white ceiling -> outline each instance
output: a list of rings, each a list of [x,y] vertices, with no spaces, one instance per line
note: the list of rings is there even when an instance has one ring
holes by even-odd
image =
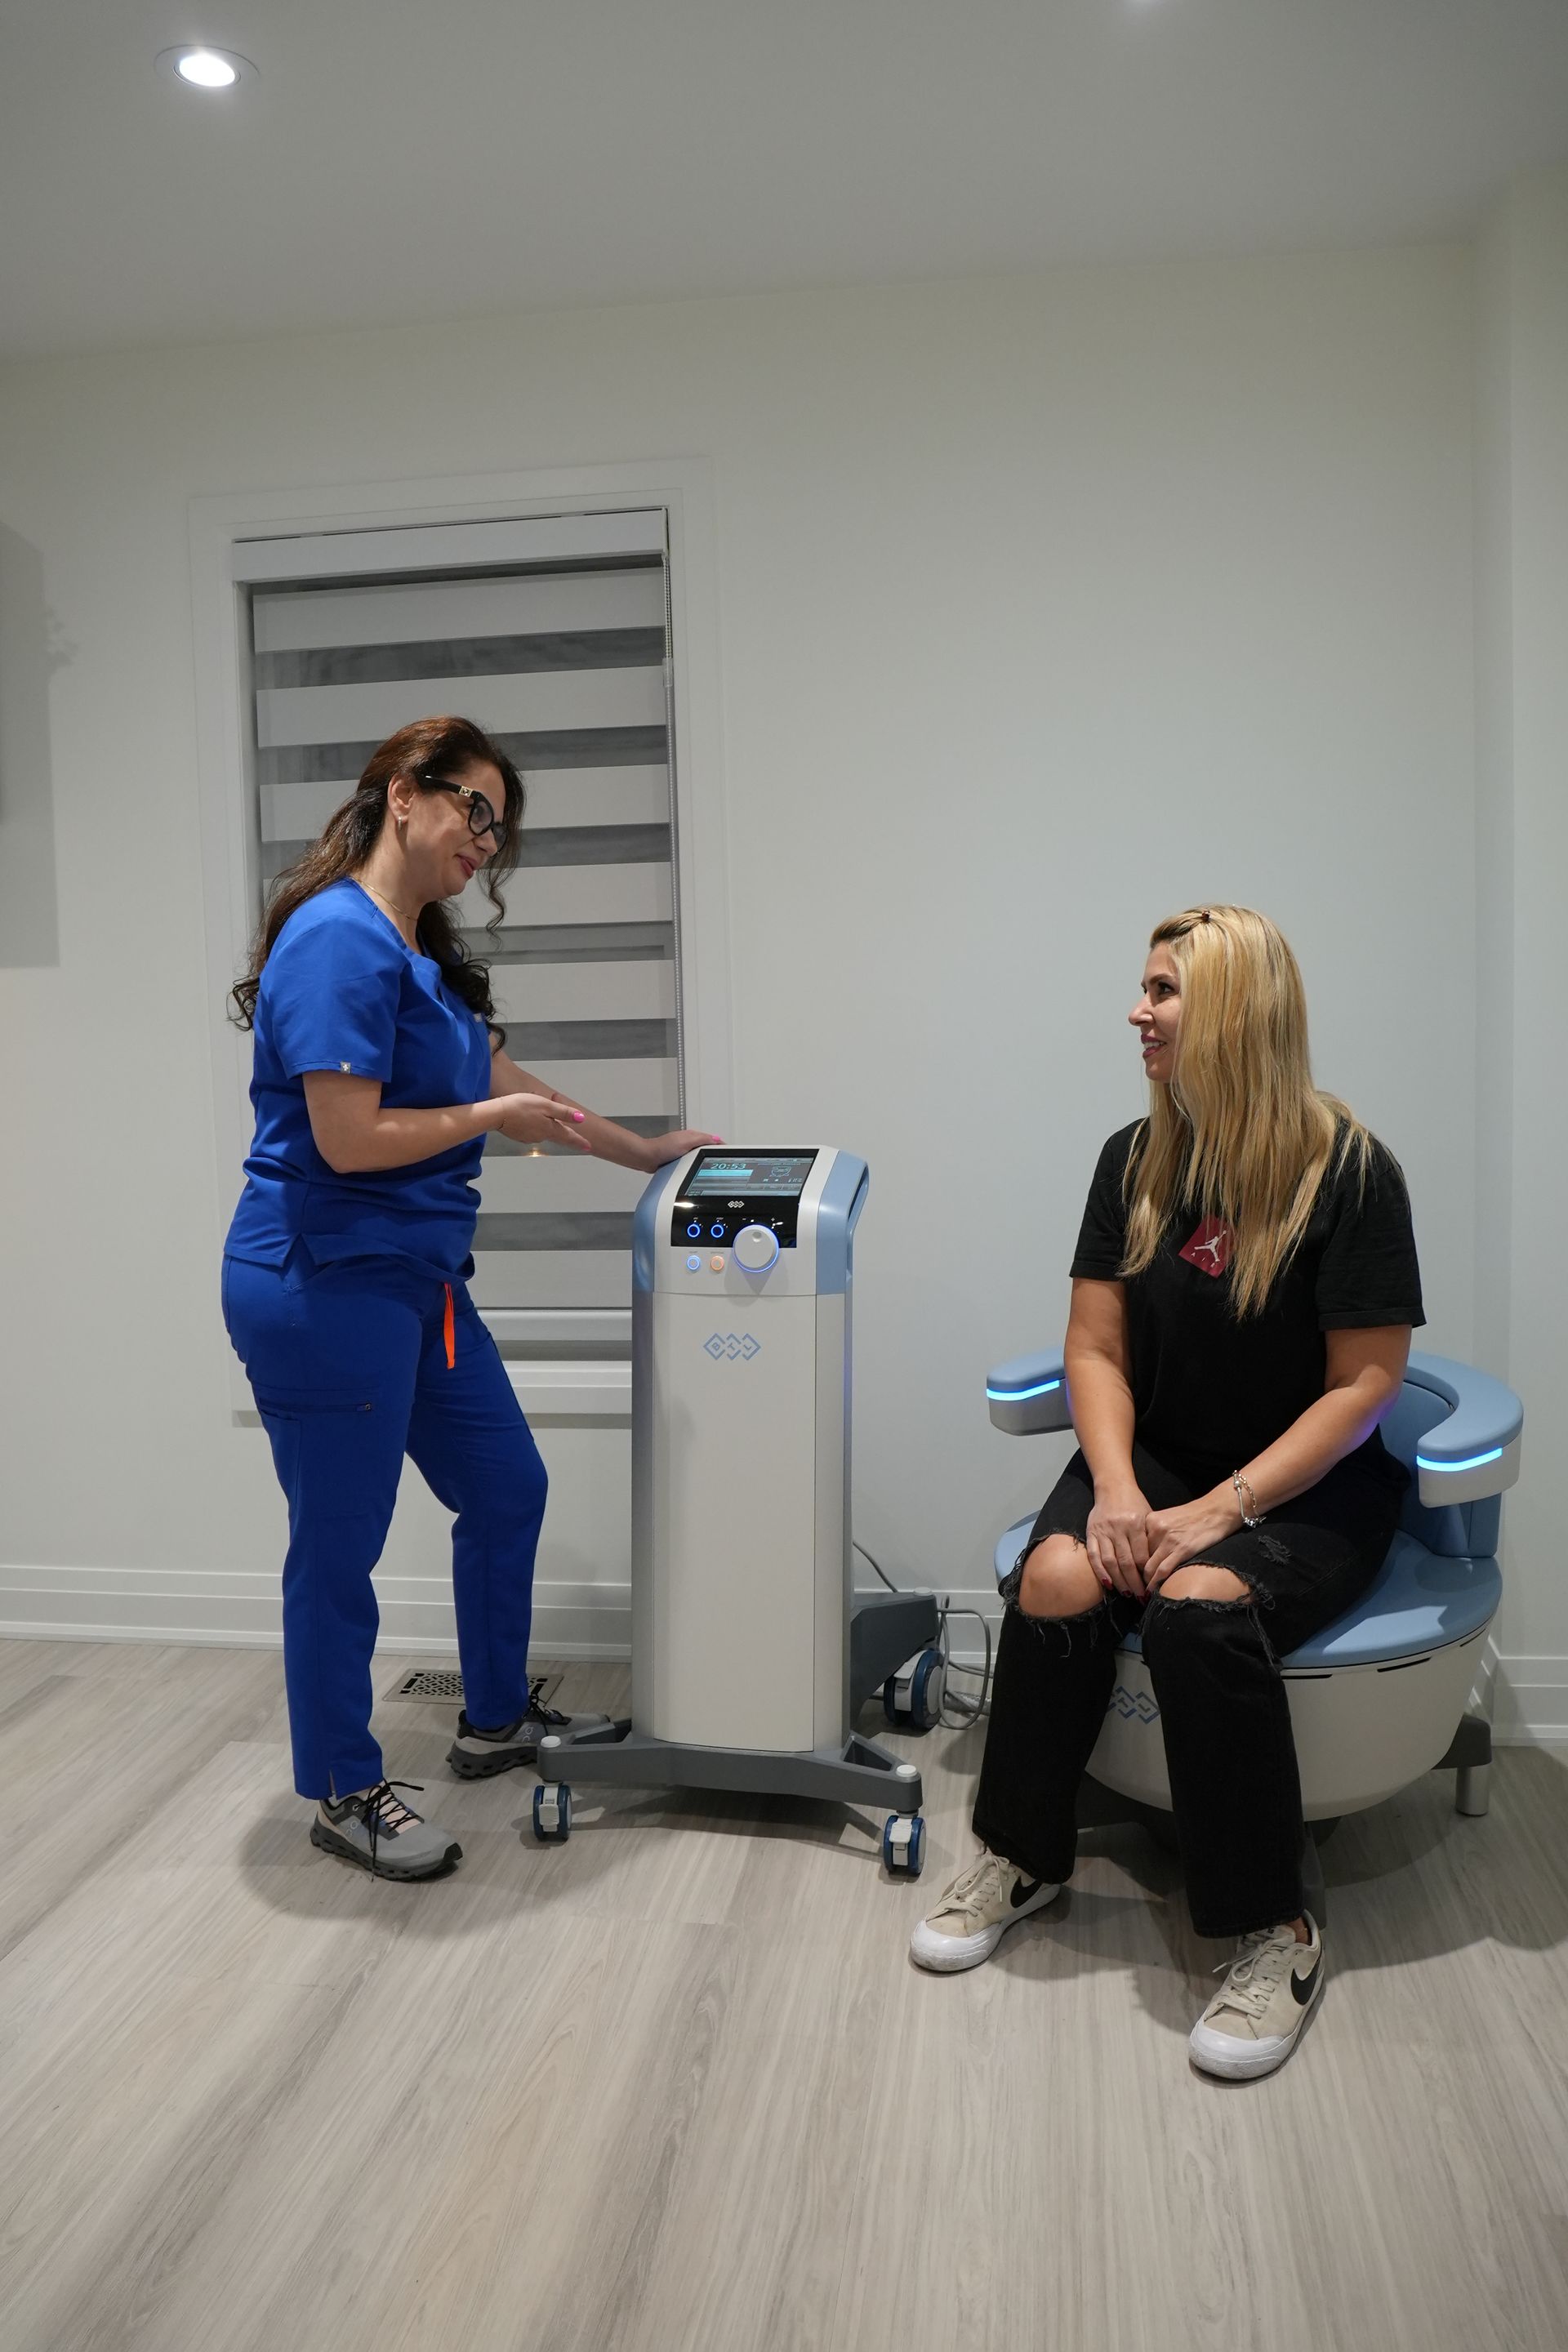
[[[0,42],[0,352],[10,355],[418,320],[477,311],[1027,268],[1056,261],[1359,244],[1463,235],[1508,176],[1568,156],[1568,0],[2,0]],[[259,68],[259,80],[227,98],[207,99],[154,75],[158,50],[194,37],[237,48]]]

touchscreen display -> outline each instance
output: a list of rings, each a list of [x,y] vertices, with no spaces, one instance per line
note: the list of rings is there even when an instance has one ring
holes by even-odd
[[[727,1246],[742,1226],[754,1223],[774,1231],[781,1248],[795,1245],[798,1202],[816,1159],[816,1150],[738,1151],[706,1150],[689,1174],[672,1214],[670,1244]]]
[[[707,1150],[700,1155],[683,1189],[682,1198],[705,1199],[719,1195],[766,1195],[774,1200],[799,1199],[816,1152],[739,1153]]]

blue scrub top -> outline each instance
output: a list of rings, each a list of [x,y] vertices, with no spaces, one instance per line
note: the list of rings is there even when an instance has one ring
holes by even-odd
[[[314,895],[289,918],[262,971],[255,1015],[252,1095],[257,1129],[226,1247],[229,1256],[280,1265],[300,1239],[317,1261],[369,1256],[400,1257],[447,1281],[470,1273],[483,1137],[406,1167],[339,1175],[322,1159],[312,1138],[302,1080],[308,1071],[339,1071],[380,1080],[386,1108],[439,1108],[484,1100],[490,1090],[490,1045],[487,1025],[446,983],[435,961],[416,952],[358,883],[344,877]]]

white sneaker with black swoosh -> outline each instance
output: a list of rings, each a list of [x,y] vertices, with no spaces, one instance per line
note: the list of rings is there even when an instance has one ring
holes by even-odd
[[[1190,2035],[1189,2048],[1194,2063],[1205,2073],[1232,2079],[1252,2078],[1272,2072],[1285,2061],[1323,1987],[1324,1959],[1321,1936],[1316,1923],[1307,1915],[1311,1941],[1301,1944],[1290,1925],[1256,1931],[1240,1938],[1223,1987],[1207,2006]]]
[[[1052,1902],[1060,1891],[1058,1883],[1032,1879],[1015,1864],[987,1851],[952,1882],[931,1914],[916,1927],[911,1938],[911,1958],[923,1968],[941,1972],[959,1971],[977,1965],[990,1957],[1007,1929]]]

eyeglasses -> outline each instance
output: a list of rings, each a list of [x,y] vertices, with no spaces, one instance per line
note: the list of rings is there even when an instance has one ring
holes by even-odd
[[[511,828],[504,819],[498,817],[489,799],[476,789],[431,774],[426,774],[422,780],[429,789],[450,793],[468,802],[468,831],[476,839],[488,833],[492,836],[495,855],[499,857],[504,855],[510,840]]]

